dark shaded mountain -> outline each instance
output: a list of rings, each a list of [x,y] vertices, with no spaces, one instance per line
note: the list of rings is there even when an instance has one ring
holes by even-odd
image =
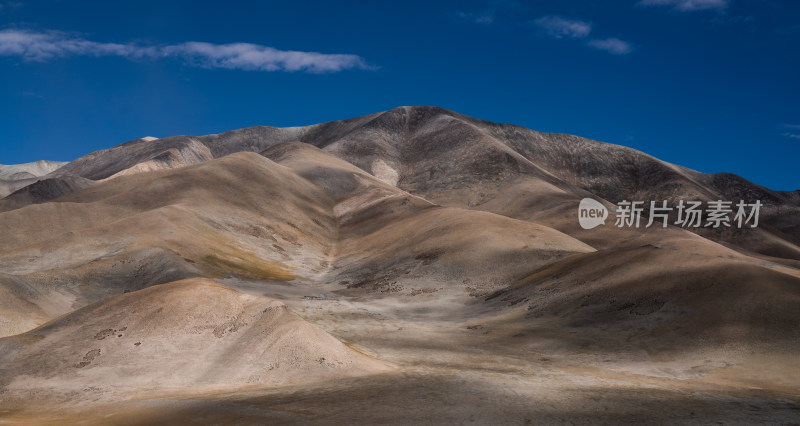
[[[40,177],[48,174],[68,163],[41,160],[36,162],[14,165],[0,165],[0,198],[6,196],[19,189],[29,185],[37,181]]]
[[[0,200],[0,212],[5,211],[12,210],[29,205],[43,203],[91,186],[95,182],[85,178],[68,175],[61,177],[56,177],[39,180],[14,192]]]

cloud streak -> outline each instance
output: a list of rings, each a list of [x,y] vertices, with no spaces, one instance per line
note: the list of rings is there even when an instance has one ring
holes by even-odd
[[[478,13],[460,12],[456,12],[455,16],[460,19],[472,23],[482,25],[490,25],[494,23],[495,19],[493,10],[488,10]]]
[[[636,4],[642,6],[665,6],[670,7],[677,11],[688,12],[706,10],[725,10],[728,6],[731,0],[641,0]]]
[[[608,38],[606,39],[594,39],[587,42],[587,45],[593,48],[604,51],[614,55],[625,55],[630,53],[633,51],[633,47],[627,42],[617,38]]]
[[[196,65],[207,68],[219,68],[258,71],[305,71],[319,73],[336,72],[348,69],[369,69],[363,59],[356,55],[346,54],[326,54],[315,52],[293,51],[284,51],[265,46],[247,43],[221,44],[214,44],[202,42],[190,42],[166,47],[160,49],[162,55],[183,58]]]
[[[550,15],[539,18],[531,22],[537,27],[548,37],[556,39],[579,39],[586,40],[592,32],[593,24],[590,22],[574,19],[569,19],[554,15]],[[626,55],[632,52],[633,48],[631,44],[618,38],[594,39],[594,38],[584,42],[587,46],[615,55]]]
[[[23,61],[36,62],[43,62],[59,58],[78,56],[103,57],[115,56],[131,59],[150,59],[173,58],[182,59],[191,65],[207,68],[217,68],[256,71],[277,71],[323,73],[335,72],[351,69],[373,69],[360,56],[349,54],[328,54],[315,52],[279,50],[272,47],[248,43],[216,44],[201,42],[190,42],[173,45],[159,46],[152,46],[129,43],[106,43],[91,41],[56,31],[39,32],[26,30],[9,29],[0,31],[0,56],[20,57]]]
[[[783,124],[784,129],[789,129],[790,131],[782,133],[782,136],[789,138],[794,139],[800,140],[800,133],[797,132],[797,130],[800,130],[800,124]]]
[[[544,16],[532,22],[546,33],[550,37],[558,39],[565,38],[583,38],[588,36],[592,30],[592,24],[584,21],[568,19],[558,16]]]

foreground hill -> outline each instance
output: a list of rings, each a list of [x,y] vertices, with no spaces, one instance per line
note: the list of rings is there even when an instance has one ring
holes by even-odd
[[[325,332],[287,311],[286,306],[280,302],[242,294],[211,281],[196,279],[165,284],[118,296],[86,307],[29,332],[0,341],[0,384],[6,389],[21,394],[51,390],[57,393],[85,392],[88,385],[93,398],[109,397],[119,392],[174,391],[193,391],[248,386],[278,386],[392,371],[392,367],[351,349]]]

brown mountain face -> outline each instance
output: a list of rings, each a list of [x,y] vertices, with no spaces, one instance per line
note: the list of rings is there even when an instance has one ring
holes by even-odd
[[[139,139],[85,156],[36,178],[0,200],[0,416],[22,421],[136,418],[145,423],[172,423],[188,415],[219,423],[245,418],[247,422],[432,423],[474,421],[493,423],[591,421],[604,409],[604,422],[712,422],[722,413],[745,424],[757,417],[743,406],[759,407],[758,421],[782,422],[800,410],[800,343],[800,192],[772,191],[730,174],[705,174],[667,163],[627,147],[479,120],[436,107],[401,107],[363,117],[297,128],[252,127],[214,135]],[[764,203],[757,229],[618,228],[613,205],[621,201],[741,200]],[[578,225],[578,202],[592,196],[612,210],[605,226],[584,230]],[[404,418],[391,410],[411,404],[416,408]],[[597,394],[615,400],[604,408],[594,405]]]

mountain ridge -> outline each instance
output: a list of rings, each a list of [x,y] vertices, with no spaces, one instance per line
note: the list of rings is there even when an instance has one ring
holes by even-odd
[[[730,173],[703,173],[664,161],[632,148],[561,133],[544,133],[519,126],[481,120],[438,107],[422,106],[405,106],[364,116],[298,127],[255,126],[202,136],[179,135],[157,139],[140,138],[108,149],[86,154],[42,178],[58,180],[46,186],[57,190],[37,192],[37,197],[28,196],[24,187],[0,201],[0,211],[6,211],[32,203],[50,201],[88,184],[84,179],[100,181],[122,175],[191,165],[238,152],[261,152],[273,146],[295,140],[307,143],[328,152],[397,187],[443,205],[482,209],[514,218],[531,220],[530,212],[509,210],[497,206],[522,196],[531,207],[547,210],[553,207],[552,201],[544,206],[541,200],[560,199],[574,203],[576,199],[591,196],[609,201],[612,205],[623,200],[664,200],[674,205],[680,200],[762,201],[760,230],[744,230],[735,236],[714,230],[696,229],[699,234],[770,256],[800,259],[800,249],[787,248],[783,241],[800,247],[800,226],[794,218],[800,215],[800,196],[798,192],[774,191]],[[83,182],[79,185],[61,183],[65,180]]]

